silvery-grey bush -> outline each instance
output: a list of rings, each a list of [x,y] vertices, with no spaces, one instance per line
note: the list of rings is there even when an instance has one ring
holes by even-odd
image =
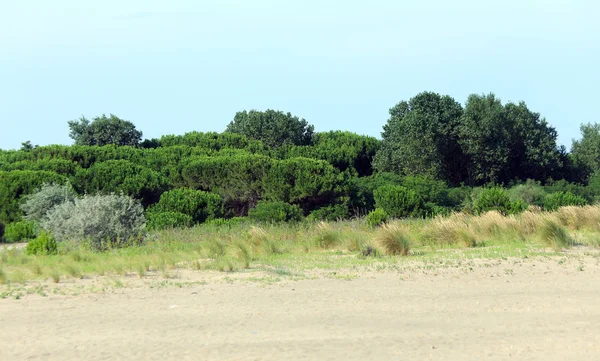
[[[107,195],[84,196],[83,198],[77,198],[72,202],[66,202],[57,206],[45,216],[41,223],[42,228],[48,231],[59,241],[89,241],[94,248],[101,249],[105,247],[109,241],[114,245],[126,242],[132,237],[137,237],[145,234],[146,220],[143,213],[143,208],[139,202],[127,196],[111,194]]]
[[[46,184],[42,185],[38,192],[27,196],[25,202],[21,205],[21,209],[25,212],[25,218],[30,221],[40,223],[47,214],[49,212],[55,207],[66,202],[73,203],[76,198],[76,194],[71,185],[68,183],[64,185],[56,184]]]

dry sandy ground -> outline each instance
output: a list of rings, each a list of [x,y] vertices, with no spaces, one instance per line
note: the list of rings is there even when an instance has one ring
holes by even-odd
[[[600,360],[600,266],[597,257],[562,262],[555,259],[519,262],[501,261],[469,271],[462,269],[446,269],[408,274],[388,271],[367,273],[351,281],[326,277],[296,281],[285,280],[275,283],[246,282],[242,280],[163,288],[135,287],[122,289],[118,292],[75,296],[28,296],[20,300],[8,299],[0,300],[0,360],[354,360]]]

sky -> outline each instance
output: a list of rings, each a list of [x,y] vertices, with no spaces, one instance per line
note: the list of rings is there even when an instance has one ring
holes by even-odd
[[[525,101],[531,110],[540,113],[559,132],[559,143],[570,147],[572,139],[580,137],[579,124],[599,121],[597,87],[600,82],[600,2],[593,0],[522,0],[518,1],[442,0],[403,1],[399,0],[169,0],[114,0],[92,1],[70,0],[0,0],[0,149],[17,149],[27,140],[39,145],[71,143],[67,121],[84,116],[88,118],[111,113],[132,122],[149,138],[192,131],[223,131],[237,111],[277,109],[305,118],[317,131],[344,130],[379,137],[391,107],[425,90],[448,94],[463,104],[470,93],[494,93],[505,102]]]

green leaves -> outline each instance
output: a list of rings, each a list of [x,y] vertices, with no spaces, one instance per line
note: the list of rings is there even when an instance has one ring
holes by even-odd
[[[101,146],[111,144],[121,146],[138,146],[141,140],[142,132],[137,130],[133,123],[121,119],[112,114],[108,117],[104,115],[94,118],[91,122],[83,116],[78,120],[69,121],[68,123],[70,130],[69,136],[74,140],[76,145],[97,145]]]
[[[238,112],[231,123],[227,127],[227,132],[241,134],[253,139],[261,140],[266,145],[272,147],[278,147],[285,144],[300,145],[307,145],[311,144],[314,130],[313,126],[308,124],[306,120],[293,116],[289,113],[268,109],[264,112],[254,110]]]

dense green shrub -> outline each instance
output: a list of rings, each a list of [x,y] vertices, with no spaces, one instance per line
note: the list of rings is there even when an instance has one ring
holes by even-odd
[[[57,206],[47,214],[41,225],[43,229],[48,231],[59,241],[89,241],[94,248],[103,250],[108,244],[115,245],[124,245],[132,238],[141,237],[145,231],[146,223],[141,204],[127,195],[107,195],[85,196],[72,202],[67,202]]]
[[[480,214],[494,210],[506,215],[521,212],[525,206],[523,201],[511,202],[509,195],[504,188],[496,187],[487,188],[481,189],[474,198],[473,203],[473,209],[476,214]]]
[[[264,193],[264,181],[273,162],[270,157],[242,152],[210,157],[194,157],[182,170],[182,177],[187,187],[217,193],[222,197],[224,203],[235,216],[245,216],[250,208],[255,205]]]
[[[48,212],[52,210],[56,206],[66,202],[74,202],[77,195],[69,183],[64,184],[66,185],[54,184],[45,184],[35,193],[25,197],[25,202],[21,205],[21,209],[24,211],[26,220],[27,219],[34,222],[41,222]]]
[[[160,230],[173,228],[188,227],[192,225],[193,223],[192,217],[186,214],[181,213],[177,212],[150,212],[147,214],[148,224],[148,229],[153,230]]]
[[[194,223],[201,223],[205,221],[221,217],[223,204],[221,197],[217,194],[186,188],[180,188],[166,192],[161,195],[158,203],[152,207],[150,212],[155,212],[159,213],[168,212],[175,212],[187,215],[191,217]]]
[[[547,194],[544,188],[539,183],[532,180],[527,180],[525,183],[517,185],[507,190],[507,193],[512,201],[520,200],[527,204],[532,205],[543,206],[544,199]]]
[[[330,164],[324,161],[306,158],[293,158],[274,162],[264,183],[266,198],[271,200],[284,202],[298,205],[307,213],[317,208],[332,204],[337,197],[343,193],[344,175],[342,174]]]
[[[168,183],[167,179],[157,172],[127,160],[109,160],[104,162],[93,164],[89,169],[80,169],[75,176],[74,186],[78,190],[80,194],[86,192],[90,194],[120,192],[140,200],[146,206],[156,202],[159,198],[160,194],[168,188]]]
[[[46,232],[42,232],[39,236],[28,243],[26,250],[26,254],[31,255],[52,255],[58,253],[58,249],[57,244],[54,238],[50,234]]]
[[[317,209],[310,213],[307,218],[310,220],[335,221],[342,220],[350,218],[350,213],[347,206],[343,205],[331,205],[333,206],[328,206]]]
[[[432,203],[441,206],[447,206],[451,205],[448,193],[449,189],[446,183],[428,176],[406,176],[402,178],[401,185],[413,191],[421,197],[425,203]]]
[[[374,227],[378,226],[387,222],[388,220],[388,214],[383,209],[379,208],[377,208],[368,214],[366,218],[366,221],[369,226]]]
[[[203,224],[205,226],[230,227],[235,226],[249,222],[247,221],[249,220],[245,217],[234,217],[229,219],[219,218],[208,221]]]
[[[397,218],[410,217],[421,217],[425,216],[426,212],[422,198],[417,193],[402,186],[387,185],[379,188],[375,190],[374,195],[376,207],[382,209],[391,217]]]
[[[35,224],[31,222],[25,221],[21,221],[19,222],[11,223],[7,224],[5,230],[4,239],[6,243],[13,243],[25,241],[35,238],[36,236]]]
[[[4,242],[5,225],[3,222],[0,222],[0,243]]]
[[[289,204],[281,201],[259,201],[257,206],[249,211],[248,216],[251,220],[261,222],[271,223],[295,221],[300,221],[302,218],[302,211],[298,206]]]
[[[566,206],[583,206],[586,204],[586,200],[582,197],[569,192],[558,192],[547,195],[544,200],[544,210],[556,210],[561,207]]]

